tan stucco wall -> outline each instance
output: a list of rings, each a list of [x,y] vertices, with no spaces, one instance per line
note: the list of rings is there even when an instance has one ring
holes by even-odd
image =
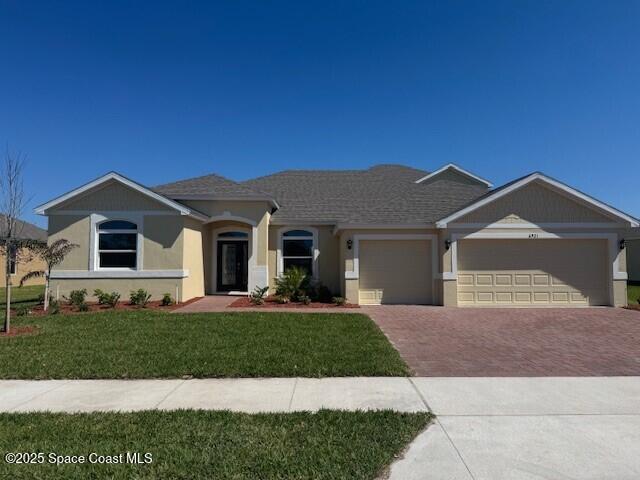
[[[455,223],[519,223],[523,221],[537,223],[586,222],[590,223],[599,222],[613,222],[610,218],[560,194],[540,184],[533,183],[492,202],[465,216],[455,220]]]
[[[640,239],[627,241],[626,256],[626,261],[628,276],[630,281],[640,282]]]
[[[78,245],[78,248],[73,249],[56,269],[61,270],[88,270],[89,266],[90,221],[89,215],[83,215],[79,216],[71,215],[50,215],[48,218],[48,240],[49,244],[60,239],[66,239]]]
[[[142,288],[152,295],[152,300],[158,300],[162,297],[164,293],[168,293],[175,298],[178,290],[178,301],[183,301],[189,299],[182,295],[183,290],[182,279],[126,279],[52,279],[51,283],[52,287],[51,292],[55,299],[57,294],[62,301],[63,295],[68,297],[70,290],[86,288],[89,295],[86,300],[90,302],[95,302],[96,298],[92,296],[95,289],[101,289],[106,292],[119,292],[121,295],[121,302],[128,302],[130,291]]]
[[[202,223],[188,218],[184,218],[183,243],[183,268],[189,269],[189,276],[183,280],[183,291],[182,295],[184,299],[203,296],[205,292],[204,269],[203,257],[204,253],[203,246]]]
[[[15,286],[19,284],[22,277],[31,271],[42,271],[46,270],[46,264],[38,257],[26,250],[19,254],[18,258],[15,275],[12,275],[11,284]],[[6,279],[5,275],[6,269],[6,259],[5,255],[0,255],[0,287],[6,287]],[[45,283],[44,276],[26,281],[24,285],[41,285]]]
[[[146,215],[143,220],[143,269],[148,270],[181,269],[187,267],[183,267],[183,230],[186,217],[177,215]]]
[[[165,205],[142,194],[118,182],[112,181],[84,193],[80,196],[73,199],[57,207],[56,210],[76,211],[74,210],[111,211],[146,210],[165,210],[170,211],[171,209]]]

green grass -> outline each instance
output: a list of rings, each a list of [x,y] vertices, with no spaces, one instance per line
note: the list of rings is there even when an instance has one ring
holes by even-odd
[[[32,306],[37,304],[39,295],[44,294],[44,285],[39,285],[18,287],[14,285],[11,290],[12,296],[11,304],[15,307],[19,305]],[[0,306],[4,307],[6,304],[6,287],[0,287]],[[2,314],[2,318],[4,318],[4,314]]]
[[[630,304],[636,304],[640,303],[640,284],[633,284],[635,285],[628,284],[627,288],[628,302]]]
[[[151,411],[130,413],[55,414],[50,413],[0,414],[0,478],[23,479],[74,479],[97,478],[128,479],[179,479],[185,478],[235,479],[374,479],[394,458],[429,422],[430,414],[405,414],[388,411],[360,412],[321,411],[317,413],[260,414],[254,415],[225,412],[183,410],[170,412]],[[145,465],[120,464],[114,465],[9,465],[3,460],[6,452],[43,452],[48,461],[50,451],[60,455],[89,455],[92,451],[103,456],[129,452],[151,453],[153,462]]]
[[[58,378],[150,378],[191,376],[196,377],[245,377],[402,376],[410,374],[408,368],[380,330],[371,319],[362,314],[280,313],[253,312],[190,314],[184,315],[144,311],[92,313],[65,316],[55,315],[44,317],[15,317],[14,325],[39,325],[40,334],[28,336],[0,338],[0,378],[27,379]]]

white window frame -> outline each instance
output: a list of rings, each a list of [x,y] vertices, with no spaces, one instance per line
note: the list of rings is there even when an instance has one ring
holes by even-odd
[[[308,226],[289,226],[278,230],[277,266],[277,275],[280,276],[284,271],[284,243],[285,239],[284,234],[291,231],[298,230],[310,231],[311,235],[286,237],[286,240],[312,240],[312,256],[286,256],[286,258],[300,258],[312,258],[312,272],[311,276],[314,280],[319,278],[318,259],[320,252],[318,246],[318,231],[316,228]]]
[[[143,270],[143,215],[131,212],[131,214],[122,215],[100,214],[96,213],[91,215],[91,240],[90,259],[89,271],[106,271],[133,272]],[[101,224],[110,221],[117,221],[117,220],[130,222],[136,225],[136,268],[120,267],[100,267],[99,232]],[[134,230],[109,230],[108,233],[130,233]],[[109,250],[112,252],[118,252],[114,250]]]

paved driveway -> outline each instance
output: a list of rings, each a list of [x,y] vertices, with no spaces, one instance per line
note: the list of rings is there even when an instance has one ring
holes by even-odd
[[[552,309],[470,309],[418,306],[378,306],[361,309],[374,319],[418,376],[613,376],[640,375],[640,312],[616,308]]]

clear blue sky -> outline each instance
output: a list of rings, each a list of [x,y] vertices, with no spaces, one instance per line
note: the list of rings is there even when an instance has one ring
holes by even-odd
[[[148,185],[214,172],[239,180],[288,168],[363,168],[376,163],[402,163],[430,170],[452,161],[499,184],[538,169],[640,217],[640,1],[400,1],[299,1],[155,2],[107,1],[22,2],[0,0],[0,143],[29,156],[27,186],[33,197],[26,219],[45,224],[30,208],[113,169]]]

